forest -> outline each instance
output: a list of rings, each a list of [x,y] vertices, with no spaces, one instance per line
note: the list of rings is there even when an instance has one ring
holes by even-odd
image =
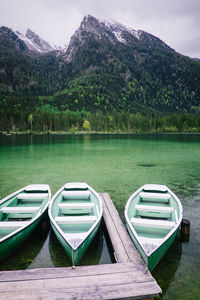
[[[15,134],[26,133],[78,133],[83,132],[106,133],[176,133],[180,132],[189,133],[196,133],[200,132],[200,114],[191,114],[187,113],[183,114],[175,114],[164,115],[147,113],[146,115],[139,113],[115,112],[104,113],[100,111],[94,112],[79,111],[73,112],[74,111],[53,112],[44,110],[32,112],[25,112],[19,109],[14,111],[8,110],[7,111],[0,109],[0,133],[11,133]]]

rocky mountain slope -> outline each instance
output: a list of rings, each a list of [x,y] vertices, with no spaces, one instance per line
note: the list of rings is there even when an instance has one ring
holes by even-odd
[[[161,47],[159,48],[170,49],[167,45],[158,38],[150,34],[140,30],[136,31],[136,30],[127,28],[121,24],[117,23],[111,23],[104,21],[100,21],[93,17],[88,14],[83,20],[80,26],[72,37],[68,48],[64,56],[67,61],[71,61],[80,48],[82,48],[88,40],[89,36],[100,42],[110,43],[113,46],[117,46],[118,42],[126,46],[126,47],[130,47],[134,49],[137,45],[143,44],[144,47],[151,48],[151,47],[156,48]]]
[[[198,112],[200,107],[200,62],[179,54],[158,38],[144,31],[127,28],[120,24],[98,20],[91,16],[86,16],[72,37],[68,48],[64,51],[57,51],[34,33],[28,30],[25,37],[5,27],[0,27],[0,94],[13,102],[14,96],[19,102],[24,96],[35,97],[43,96],[42,102],[60,110],[117,111],[142,112]],[[35,105],[40,105],[39,101]]]
[[[56,50],[55,47],[53,47],[47,42],[39,36],[29,29],[28,29],[25,36],[19,32],[17,30],[16,33],[21,40],[25,43],[29,50],[34,51],[40,53],[45,53]]]

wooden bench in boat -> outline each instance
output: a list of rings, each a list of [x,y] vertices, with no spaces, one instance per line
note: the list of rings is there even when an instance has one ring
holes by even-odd
[[[173,210],[173,207],[156,206],[146,205],[135,205],[135,208],[139,211],[153,212],[168,213],[170,214]]]
[[[62,193],[63,199],[68,200],[89,200],[91,192],[89,191],[63,191]]]
[[[164,203],[168,203],[171,196],[170,195],[170,194],[154,193],[139,192],[141,193],[139,195],[141,200],[146,201],[157,202]]]
[[[0,224],[0,229],[16,229],[21,227],[26,226],[31,222],[27,221],[1,221]]]
[[[171,229],[175,226],[175,222],[171,221],[160,220],[156,220],[141,218],[132,218],[131,221],[132,224],[136,226],[151,227],[158,228]]]
[[[56,218],[55,216],[55,221],[59,224],[78,224],[85,223],[83,224],[88,223],[94,223],[96,221],[97,217],[95,216],[57,216]]]
[[[163,241],[163,238],[155,238],[151,236],[152,237],[143,237],[139,236],[139,240],[142,245],[143,243],[144,248],[146,244],[148,244],[148,248],[151,248],[152,246],[152,250],[156,249],[154,248],[161,245]]]
[[[32,185],[28,185],[25,189],[25,191],[30,192],[37,192],[35,191],[40,192],[38,191],[43,192],[48,192],[49,188],[50,187],[46,184],[30,184]]]
[[[31,207],[23,207],[17,206],[19,207],[14,207],[8,206],[10,207],[4,207],[0,210],[4,213],[33,213],[37,212],[40,208],[41,207],[35,207],[37,206]]]
[[[61,210],[63,213],[68,211],[69,212],[73,212],[73,209],[75,213],[78,210],[83,210],[85,212],[90,213],[92,210],[94,206],[94,203],[88,202],[84,202],[82,203],[59,203],[58,206]]]
[[[84,190],[88,189],[88,184],[83,182],[70,182],[65,184],[65,189],[68,190]]]
[[[42,201],[49,195],[46,193],[20,193],[22,194],[18,194],[17,197],[18,200],[29,201]]]

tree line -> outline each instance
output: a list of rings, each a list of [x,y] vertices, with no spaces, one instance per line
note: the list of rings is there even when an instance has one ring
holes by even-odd
[[[0,132],[9,132],[18,133],[22,132],[29,133],[33,132],[34,133],[40,132],[45,133],[49,133],[57,131],[67,132],[73,133],[81,131],[90,132],[117,132],[140,133],[153,133],[170,132],[174,133],[179,132],[200,132],[200,114],[175,114],[163,115],[146,113],[148,114],[122,112],[104,113],[100,111],[95,112],[77,111],[69,111],[55,112],[42,110],[31,112],[19,110],[14,111],[12,110],[6,110],[0,109]]]

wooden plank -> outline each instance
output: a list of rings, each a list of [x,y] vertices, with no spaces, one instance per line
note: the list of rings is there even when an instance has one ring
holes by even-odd
[[[160,289],[150,273],[146,271],[146,268],[137,268],[131,263],[125,264],[113,264],[77,267],[76,269],[68,268],[32,269],[34,270],[16,271],[0,272],[0,299],[73,299],[124,299],[130,297],[133,299],[151,298],[159,295]]]
[[[95,216],[84,216],[80,215],[82,216],[59,216],[55,217],[55,221],[60,224],[72,224],[93,223],[96,221],[97,217]]]
[[[153,219],[141,218],[140,218],[135,217],[131,218],[131,223],[136,226],[140,226],[149,227],[165,229],[172,229],[175,225],[176,223],[172,221],[160,220]]]
[[[32,206],[34,207],[26,206],[27,207],[20,206],[16,207],[9,206],[5,207],[4,207],[0,210],[4,213],[32,213],[36,212],[41,208],[38,206]]]
[[[0,229],[17,229],[21,227],[29,225],[30,221],[3,221],[1,222],[0,223]]]
[[[169,214],[173,211],[173,207],[167,206],[160,206],[144,205],[137,205],[139,204],[135,205],[136,210],[139,211],[154,212],[165,213],[169,213]]]
[[[71,277],[77,277],[77,276],[81,277],[86,275],[89,276],[95,274],[108,274],[113,272],[120,273],[125,271],[123,270],[130,271],[136,271],[144,273],[148,277],[150,273],[146,271],[146,268],[140,267],[136,267],[131,263],[125,263],[119,264],[116,263],[112,264],[93,265],[87,266],[77,266],[75,269],[70,267],[64,268],[46,268],[32,269],[12,271],[0,271],[0,282],[7,281],[30,280],[46,279],[57,278],[62,278],[70,276]]]
[[[105,221],[106,225],[115,253],[116,258],[118,263],[127,262],[133,262],[144,266],[144,263],[133,243],[131,240],[129,235],[111,199],[108,193],[102,193],[100,194],[103,204],[103,217]]]
[[[41,200],[41,201],[48,196],[48,193],[22,193],[17,195],[17,199],[22,200]]]

